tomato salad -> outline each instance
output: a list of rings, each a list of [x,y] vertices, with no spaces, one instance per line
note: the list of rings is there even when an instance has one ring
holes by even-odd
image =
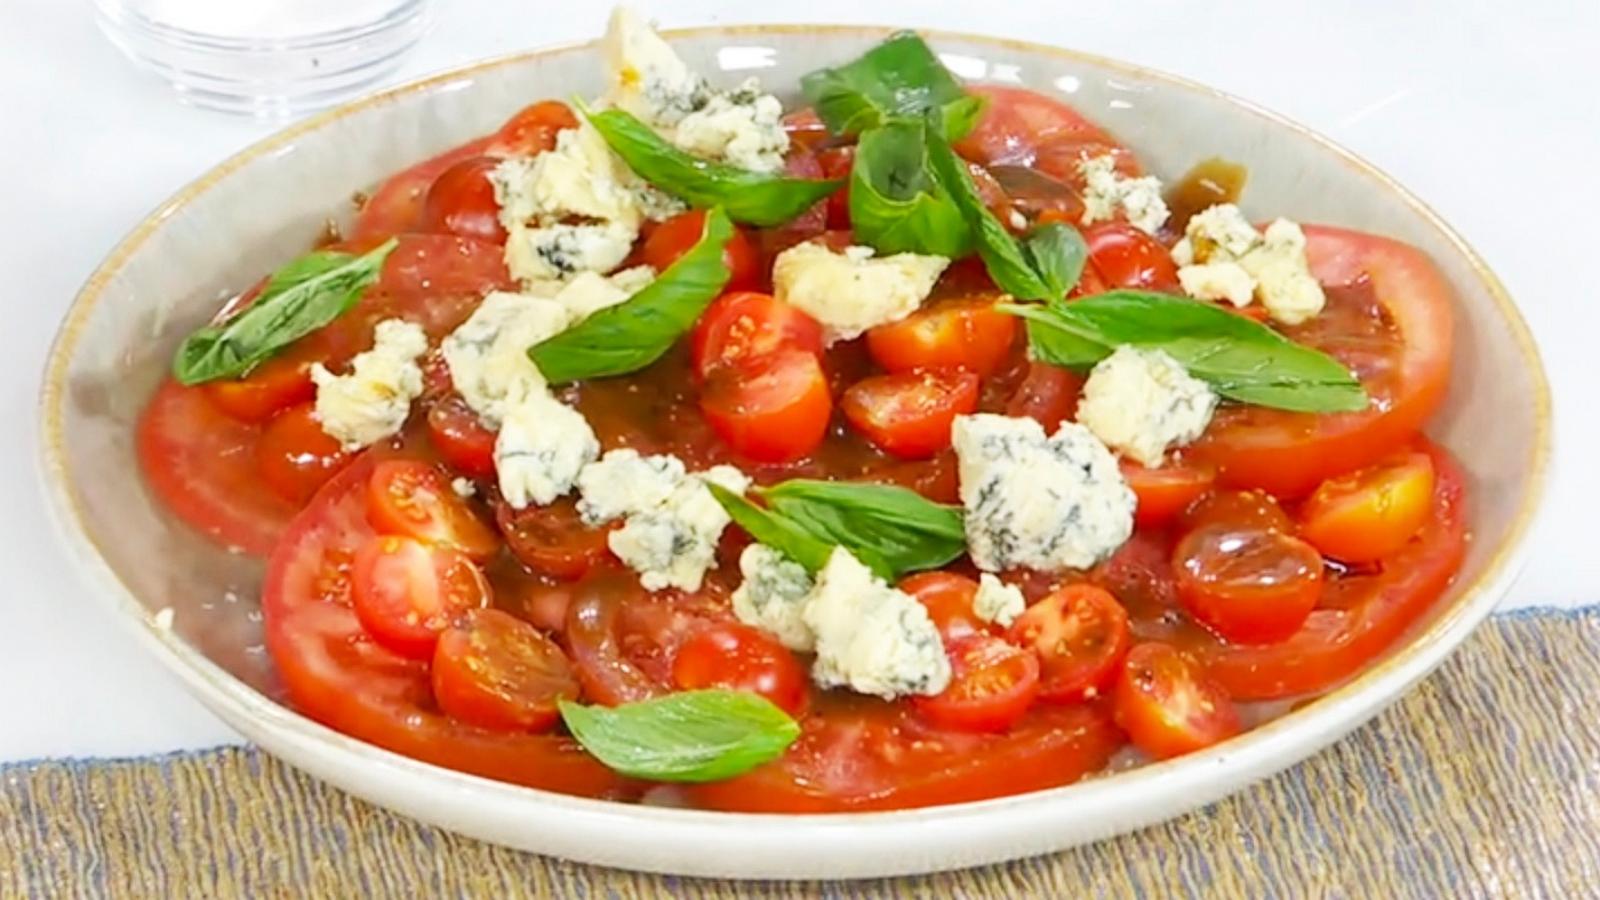
[[[423,761],[551,791],[634,800],[670,782],[680,801],[711,809],[809,812],[919,807],[1047,789],[1100,771],[1120,752],[1163,760],[1226,741],[1247,726],[1252,702],[1308,698],[1350,677],[1398,640],[1452,581],[1466,543],[1463,477],[1451,456],[1421,433],[1449,383],[1453,300],[1431,262],[1406,244],[1337,227],[1246,218],[1235,203],[1244,170],[1213,159],[1170,187],[1145,172],[1135,151],[1058,99],[1020,88],[960,84],[911,32],[800,82],[807,105],[787,110],[755,81],[717,87],[687,66],[643,21],[619,10],[602,45],[611,88],[587,103],[535,102],[497,131],[393,176],[365,198],[352,230],[252,285],[185,341],[138,425],[138,449],[147,482],[175,516],[217,541],[267,559],[262,595],[267,647],[292,705],[333,728]]]

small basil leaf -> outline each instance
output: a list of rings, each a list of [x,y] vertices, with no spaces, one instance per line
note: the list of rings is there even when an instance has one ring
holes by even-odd
[[[787,517],[755,505],[742,496],[707,480],[706,485],[715,498],[735,522],[758,542],[779,551],[815,575],[825,567],[834,547],[833,543],[813,533],[805,527]]]
[[[559,710],[570,733],[592,755],[620,774],[653,781],[704,782],[730,778],[780,756],[799,735],[799,725],[781,709],[756,693],[713,689],[675,693],[654,699],[610,708],[559,701]]]
[[[706,307],[720,294],[731,274],[724,260],[723,250],[733,233],[733,225],[719,207],[707,213],[700,240],[654,280],[623,303],[603,309],[576,326],[529,349],[529,355],[549,383],[560,384],[587,378],[614,376],[637,371],[656,361],[685,333],[690,330]]]
[[[919,35],[909,31],[899,32],[846,65],[814,71],[801,78],[801,90],[833,134],[856,134],[898,118],[920,118],[936,112],[943,136],[954,142],[972,130],[982,109],[982,99],[967,94]]]
[[[1088,256],[1088,248],[1081,234],[1074,228],[1058,222],[1054,222],[1033,228],[1022,240],[1023,252],[1032,269],[1049,289],[1051,297],[1063,297],[1078,284]]]
[[[588,113],[588,119],[610,146],[639,176],[657,187],[697,207],[721,206],[734,221],[763,226],[778,226],[795,218],[843,186],[843,180],[809,180],[755,172],[698,158],[679,150],[634,116],[618,108]]]
[[[857,146],[849,193],[850,218],[856,239],[883,254],[907,252],[958,258],[971,251],[971,233],[961,210],[929,170],[922,122],[894,122],[863,132]]]
[[[1357,377],[1339,361],[1319,350],[1294,342],[1269,327],[1204,302],[1155,292],[1119,290],[1045,307],[1001,306],[1004,310],[1027,318],[1031,352],[1042,361],[1077,368],[1088,367],[1123,344],[1166,351],[1195,376],[1210,383],[1220,395],[1239,402],[1294,411],[1319,413],[1357,411],[1367,408],[1369,400]]]
[[[369,286],[377,281],[384,261],[397,244],[394,238],[360,256],[329,251],[314,252],[289,263],[275,272],[255,300],[241,312],[226,321],[201,327],[186,338],[174,356],[173,375],[181,384],[194,385],[223,378],[244,376],[286,346],[333,321],[356,304]]]
[[[957,559],[967,548],[960,509],[933,502],[906,488],[881,484],[793,479],[760,491],[775,514],[796,523],[816,537],[849,550],[882,577],[892,582],[908,572],[937,568]]]

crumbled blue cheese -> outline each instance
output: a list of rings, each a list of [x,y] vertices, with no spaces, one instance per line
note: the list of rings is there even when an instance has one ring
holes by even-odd
[[[568,281],[540,281],[526,284],[523,293],[530,296],[551,300],[564,309],[567,316],[567,327],[578,324],[595,313],[625,301],[654,280],[655,270],[647,265],[640,265],[605,276],[592,272],[581,272]]]
[[[1026,601],[1020,589],[1004,582],[994,575],[984,571],[980,576],[979,588],[973,600],[973,611],[980,620],[1007,627],[1026,610]]]
[[[596,526],[632,514],[642,512],[664,504],[687,475],[686,467],[677,457],[665,454],[645,456],[630,448],[611,450],[597,461],[585,467],[579,476],[577,484],[581,497],[577,509],[587,525]]]
[[[451,484],[452,490],[456,495],[464,499],[470,498],[476,495],[477,491],[475,483],[470,479],[463,476],[458,476],[452,480]]]
[[[440,344],[456,390],[489,428],[496,428],[512,408],[531,397],[546,393],[544,378],[526,354],[528,348],[565,330],[571,318],[566,308],[553,299],[508,292],[495,292],[488,294],[471,316]]]
[[[1155,176],[1127,177],[1116,171],[1114,157],[1108,154],[1081,160],[1079,170],[1085,181],[1083,224],[1114,219],[1120,210],[1129,223],[1143,231],[1153,234],[1166,222],[1170,212],[1163,199],[1161,182]]]
[[[568,279],[582,272],[610,272],[626,259],[638,234],[637,227],[615,222],[569,224],[559,223],[534,227],[517,225],[509,229],[505,253],[506,268],[518,281],[531,282]]]
[[[623,526],[607,535],[610,549],[639,575],[641,584],[650,591],[674,588],[692,592],[700,588],[707,570],[714,566],[717,543],[730,518],[705,485],[710,481],[737,493],[744,493],[750,480],[734,467],[724,465],[681,477],[662,501],[647,507],[635,499],[622,499],[605,491],[593,497],[586,493],[582,502],[591,502],[588,517],[599,523],[601,513],[622,511],[626,516]],[[651,476],[642,474],[641,486],[658,493],[661,485]],[[602,462],[600,476],[613,469]],[[665,468],[674,471],[682,466]]]
[[[1217,406],[1218,397],[1206,383],[1190,375],[1170,354],[1158,349],[1143,349],[1122,345],[1095,366],[1085,384],[1076,419],[1109,447],[1151,469],[1162,465],[1167,448],[1188,444],[1203,434]]]
[[[732,610],[741,622],[770,632],[785,646],[798,652],[809,652],[815,647],[815,637],[803,615],[815,585],[804,568],[780,552],[761,544],[750,544],[742,553],[738,563],[744,580],[731,596]]]
[[[1190,218],[1184,238],[1173,247],[1173,260],[1179,264],[1179,280],[1186,293],[1202,299],[1225,300],[1242,308],[1258,297],[1273,320],[1288,325],[1299,324],[1319,314],[1326,302],[1323,290],[1309,269],[1304,232],[1297,223],[1281,218],[1270,223],[1264,234],[1257,231],[1234,204],[1217,204]]]
[[[1017,567],[1046,571],[1089,567],[1113,553],[1132,534],[1135,497],[1120,473],[1115,456],[1087,429],[1073,422],[1063,423],[1054,435],[1046,437],[1041,425],[1033,419],[981,414],[957,417],[952,429],[970,555],[981,570],[995,572]]]
[[[618,7],[612,13],[606,34],[602,40],[602,51],[610,76],[610,85],[605,100],[654,126],[674,126],[689,114],[705,106],[711,94],[705,79],[691,69],[654,30],[647,22],[630,9]]]
[[[816,657],[812,672],[815,682],[825,687],[847,687],[854,691],[890,699],[904,695],[935,695],[949,686],[951,668],[942,640],[925,607],[913,597],[886,584],[844,548],[834,549],[803,609],[803,620],[815,636]]]
[[[772,277],[776,296],[821,322],[829,342],[852,339],[875,326],[903,319],[917,309],[926,298],[950,261],[946,257],[905,253],[876,258],[871,247],[854,246],[838,253],[819,243],[805,242],[781,252],[774,261]]]
[[[674,144],[688,153],[704,158],[726,162],[746,170],[769,173],[783,169],[785,154],[789,147],[789,137],[782,123],[782,105],[773,95],[762,93],[757,79],[750,78],[734,91],[712,95],[705,105],[682,118],[671,135]]]
[[[583,467],[599,457],[600,445],[593,431],[580,413],[541,390],[510,408],[502,422],[494,445],[494,459],[500,492],[508,504],[518,509],[531,505],[545,505],[572,490]]]
[[[339,441],[347,451],[369,446],[396,434],[401,430],[409,414],[411,403],[422,392],[422,372],[416,360],[427,350],[427,336],[419,325],[397,319],[389,319],[376,324],[373,348],[354,356],[347,374],[334,375],[319,362],[311,367],[311,376],[318,389],[313,414],[325,433]]]

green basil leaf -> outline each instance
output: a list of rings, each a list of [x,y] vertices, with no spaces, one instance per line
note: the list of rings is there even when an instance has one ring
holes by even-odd
[[[1045,307],[1006,305],[1000,308],[1027,318],[1031,353],[1045,362],[1077,368],[1088,367],[1123,344],[1164,350],[1195,376],[1210,383],[1220,395],[1239,402],[1294,411],[1319,413],[1359,411],[1367,408],[1369,400],[1357,377],[1336,359],[1311,347],[1296,343],[1269,327],[1204,302],[1155,292],[1119,290]]]
[[[384,261],[398,243],[394,238],[360,256],[323,250],[300,257],[277,270],[250,306],[224,322],[204,326],[187,336],[174,357],[173,374],[181,384],[194,385],[223,378],[244,376],[286,346],[333,321],[356,304],[369,286],[377,281]]]
[[[857,146],[849,193],[850,219],[857,241],[869,245],[883,255],[906,252],[958,258],[970,252],[972,239],[964,214],[929,170],[923,124],[912,120],[886,124],[863,132]]]
[[[1088,257],[1088,248],[1081,234],[1074,228],[1058,222],[1054,222],[1033,228],[1021,241],[1023,252],[1031,268],[1046,286],[1052,298],[1064,297],[1079,281]]]
[[[720,294],[731,274],[724,260],[723,249],[734,233],[732,223],[719,207],[707,213],[700,240],[654,280],[622,303],[599,311],[576,326],[529,349],[528,354],[550,384],[560,384],[587,378],[614,376],[634,372],[655,362],[685,333],[690,330],[708,305]]]
[[[917,33],[906,31],[897,33],[847,65],[814,71],[801,78],[801,90],[833,134],[856,134],[900,118],[923,118],[930,113],[938,113],[942,135],[950,141],[959,140],[974,128],[983,106],[981,99],[967,93]]]
[[[733,220],[764,227],[782,225],[803,213],[844,185],[842,180],[797,179],[775,174],[760,173],[698,158],[679,150],[634,116],[618,108],[588,113],[588,119],[610,146],[639,176],[657,187],[697,207],[721,206]]]
[[[848,549],[883,578],[892,582],[908,572],[937,568],[959,558],[967,549],[960,508],[938,504],[907,488],[881,484],[793,479],[760,491],[774,513],[790,520],[817,537]]]
[[[706,484],[714,497],[736,523],[758,542],[781,552],[814,575],[826,565],[834,546],[833,542],[814,534],[797,522],[754,504],[742,496],[708,480]]]
[[[799,726],[789,715],[759,694],[719,689],[675,693],[650,700],[614,707],[586,706],[563,700],[558,707],[568,730],[588,752],[613,770],[628,776],[656,781],[703,782],[730,778],[779,757],[799,735]]]

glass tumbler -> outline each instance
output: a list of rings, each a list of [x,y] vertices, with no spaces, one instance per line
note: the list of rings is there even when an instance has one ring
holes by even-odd
[[[160,75],[173,86],[182,100],[198,106],[269,118],[285,117],[337,103],[391,73],[428,28],[430,0],[95,0],[98,24],[110,40],[137,64]]]

